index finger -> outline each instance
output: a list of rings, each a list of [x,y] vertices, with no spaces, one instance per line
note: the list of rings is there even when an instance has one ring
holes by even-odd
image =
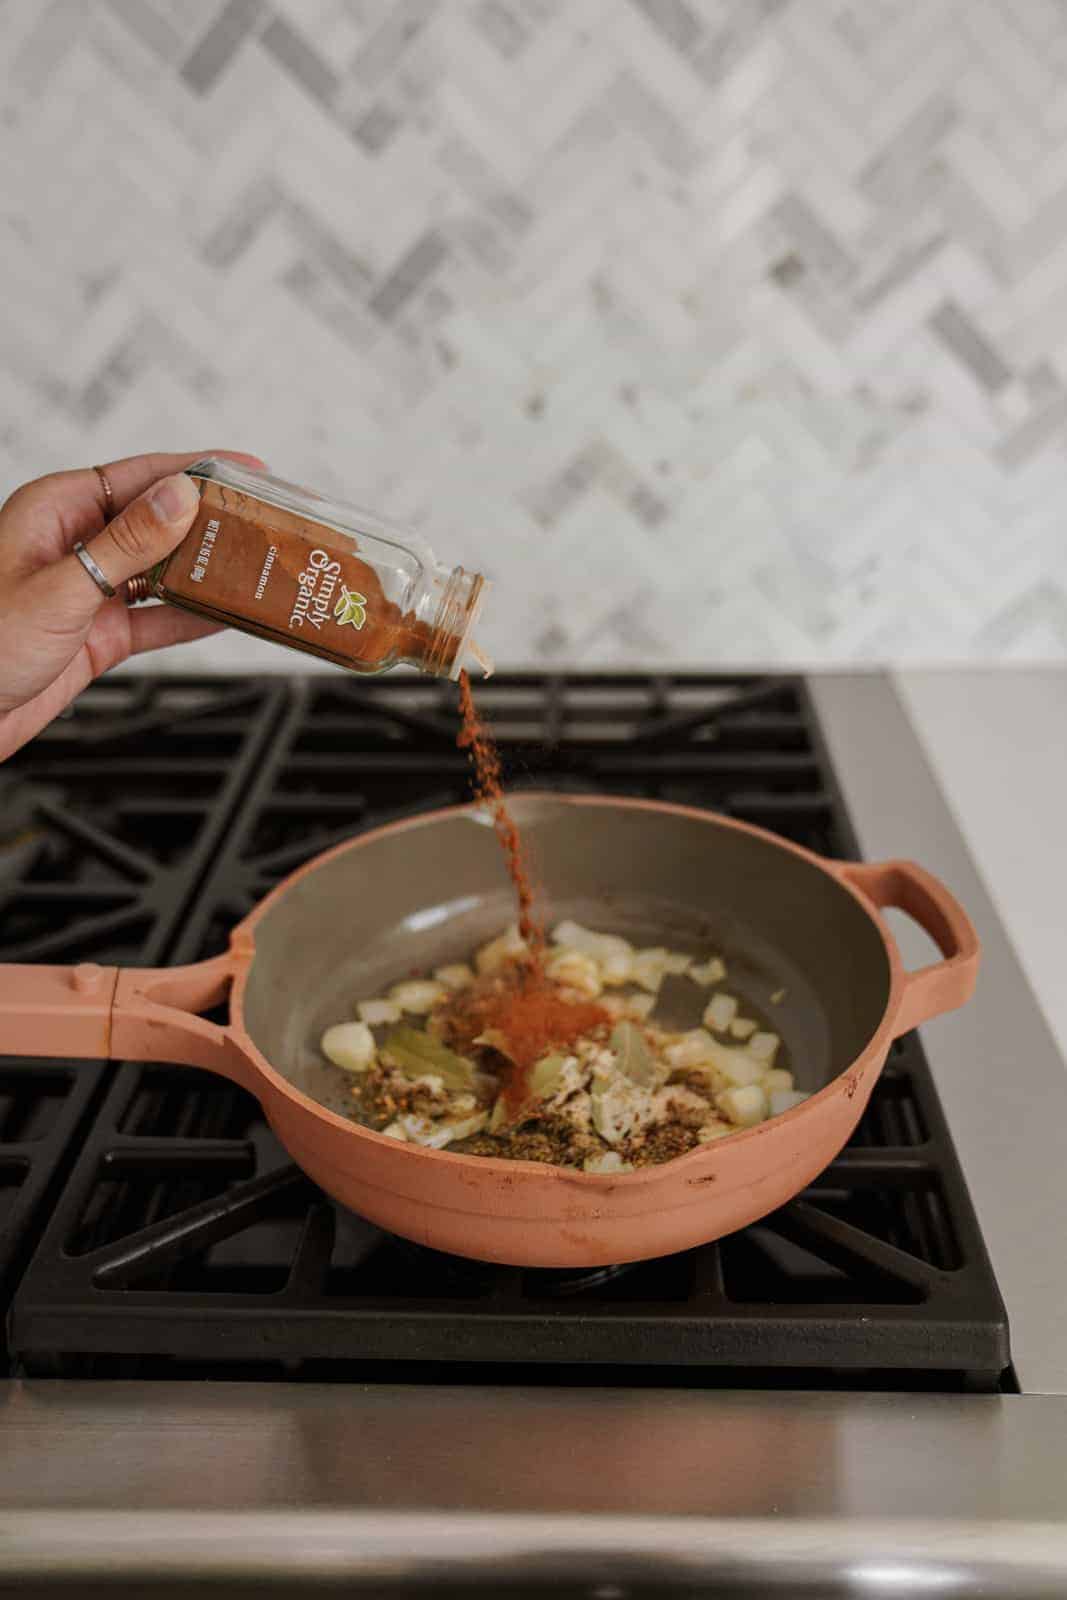
[[[213,455],[264,470],[267,464],[253,454],[224,450],[203,450],[196,452],[174,453],[153,452],[101,463],[113,491],[113,505],[108,508],[106,495],[96,470],[92,467],[59,472],[44,479],[53,495],[53,504],[60,517],[68,549],[78,540],[98,532],[116,514],[159,479],[181,471],[204,456]]]

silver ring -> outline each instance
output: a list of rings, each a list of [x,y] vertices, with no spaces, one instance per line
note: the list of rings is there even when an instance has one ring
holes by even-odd
[[[115,597],[116,591],[82,542],[74,543],[73,551],[87,573],[104,595],[108,598]]]

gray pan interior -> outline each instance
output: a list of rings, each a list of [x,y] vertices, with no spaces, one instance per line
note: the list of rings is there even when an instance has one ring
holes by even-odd
[[[816,1090],[850,1065],[875,1031],[886,1009],[890,974],[885,950],[871,918],[829,874],[765,839],[703,819],[619,804],[584,806],[560,798],[522,796],[512,804],[544,893],[550,926],[564,916],[643,945],[663,945],[703,958],[720,953],[728,966],[726,989],[783,1038],[783,1057],[802,1089]],[[343,1112],[347,1105],[345,1078],[323,1060],[316,1044],[325,1026],[354,1016],[356,1001],[382,994],[391,983],[470,956],[472,950],[514,920],[514,904],[496,837],[484,812],[464,811],[408,826],[325,860],[283,892],[256,927],[256,952],[245,997],[245,1026],[270,1064],[320,1103]],[[668,979],[655,1014],[676,1027],[696,1026],[708,993],[687,979]]]

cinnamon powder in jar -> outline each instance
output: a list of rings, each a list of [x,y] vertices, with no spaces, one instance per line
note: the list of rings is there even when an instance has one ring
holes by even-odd
[[[316,655],[361,673],[378,673],[404,661],[433,674],[457,677],[465,659],[481,660],[471,636],[487,586],[482,576],[442,565],[418,535],[387,525],[382,519],[228,461],[206,458],[187,469],[200,490],[200,506],[190,532],[167,559],[128,586],[130,599],[154,597],[235,628]]]

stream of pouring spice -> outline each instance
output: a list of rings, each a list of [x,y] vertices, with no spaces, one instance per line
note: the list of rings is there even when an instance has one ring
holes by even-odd
[[[490,809],[518,901],[520,933],[527,945],[528,960],[512,968],[510,980],[475,984],[457,994],[449,1010],[454,1041],[464,1048],[491,1030],[501,1035],[512,1066],[504,1087],[504,1098],[513,1119],[519,1120],[527,1108],[530,1074],[535,1064],[553,1050],[564,1049],[593,1028],[606,1026],[609,1019],[604,1009],[593,1002],[565,999],[556,990],[544,971],[545,926],[535,909],[535,894],[519,829],[509,812],[502,789],[500,755],[490,732],[477,713],[466,671],[459,678],[462,726],[457,743],[469,753],[474,769],[473,787],[478,798]]]
[[[515,889],[518,903],[518,924],[521,937],[536,957],[544,947],[544,929],[534,910],[534,894],[520,832],[508,809],[503,792],[499,752],[489,730],[482,721],[474,704],[468,673],[464,669],[459,676],[459,692],[462,726],[457,743],[468,751],[474,770],[473,785],[476,796],[490,809],[496,833],[505,855],[508,871]]]

